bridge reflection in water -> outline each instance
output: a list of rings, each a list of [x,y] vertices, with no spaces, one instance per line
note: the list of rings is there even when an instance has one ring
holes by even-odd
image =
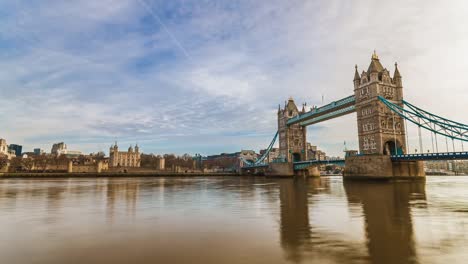
[[[76,263],[318,263],[440,263],[449,258],[451,263],[464,263],[468,254],[464,250],[468,244],[468,206],[468,177],[431,177],[425,182],[366,183],[342,181],[341,177],[278,179],[255,177],[201,177],[194,178],[58,179],[6,179],[0,182],[0,252],[3,263],[30,263],[32,258],[38,259],[35,263],[66,263],[71,259],[77,259]]]
[[[314,195],[331,194],[329,179],[324,179],[315,178],[306,180],[302,179],[280,181],[281,221],[280,230],[281,244],[288,260],[297,263],[310,260],[343,263],[413,263],[417,262],[415,244],[413,236],[413,223],[410,211],[410,201],[415,200],[425,200],[425,183],[421,182],[389,183],[380,182],[374,183],[344,182],[344,188],[349,207],[360,207],[364,218],[366,242],[364,247],[360,241],[345,240],[342,235],[322,228],[315,227],[311,224],[314,213],[309,210],[314,202]]]

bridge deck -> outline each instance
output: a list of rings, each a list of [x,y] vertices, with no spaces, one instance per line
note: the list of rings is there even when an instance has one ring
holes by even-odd
[[[299,123],[303,126],[314,124],[344,115],[355,112],[355,96],[353,95],[333,102],[321,107],[313,109],[308,112],[290,119],[287,121],[287,125],[291,125]]]
[[[338,160],[312,160],[296,162],[292,163],[294,164],[294,170],[298,170],[305,169],[311,166],[316,165],[326,165],[330,164],[335,165],[344,166],[345,162],[345,160],[344,159],[340,159]]]
[[[468,152],[446,152],[444,153],[430,153],[412,154],[396,155],[392,155],[391,158],[394,161],[413,161],[422,160],[420,161],[428,160],[426,161],[433,160],[468,160]]]

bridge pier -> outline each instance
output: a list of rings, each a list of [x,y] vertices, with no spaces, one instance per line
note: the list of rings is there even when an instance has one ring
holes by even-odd
[[[267,170],[265,175],[267,176],[286,177],[291,177],[295,175],[294,172],[293,163],[289,162],[285,162],[283,163],[270,163]]]
[[[319,166],[312,166],[305,169],[296,171],[296,175],[300,176],[313,177],[320,177],[320,171]]]
[[[320,165],[312,166],[306,168],[300,169],[294,169],[294,163],[289,162],[286,162],[282,163],[270,163],[267,170],[266,169],[265,174],[266,176],[287,177],[292,177],[296,176],[305,177],[320,177]]]
[[[346,158],[345,162],[346,166],[343,175],[343,179],[359,179],[363,180],[384,179],[398,179],[421,180],[425,180],[424,161],[392,161],[390,155],[363,155],[361,156],[351,156]]]

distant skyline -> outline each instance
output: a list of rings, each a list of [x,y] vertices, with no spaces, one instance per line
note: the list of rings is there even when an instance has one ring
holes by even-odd
[[[122,148],[138,143],[144,153],[200,153],[205,155],[249,149],[258,150],[267,147],[277,128],[276,112],[279,105],[292,96],[299,108],[304,101],[310,106],[327,103],[353,94],[354,64],[358,65],[359,72],[368,68],[372,52],[376,49],[382,63],[393,75],[394,63],[398,62],[403,81],[405,99],[432,112],[463,123],[467,123],[466,106],[468,99],[468,17],[466,13],[468,5],[465,1],[320,1],[274,0],[268,1],[156,0],[88,0],[74,1],[28,0],[28,1],[0,1],[0,138],[5,138],[9,144],[21,144],[25,152],[40,148],[50,151],[53,143],[64,141],[70,149],[86,152],[108,151],[110,145],[116,140]],[[342,156],[344,140],[349,149],[357,149],[357,131],[355,114],[308,127],[308,140],[331,156]],[[410,127],[410,150],[417,146],[417,131]],[[425,144],[429,149],[430,138],[425,134]]]

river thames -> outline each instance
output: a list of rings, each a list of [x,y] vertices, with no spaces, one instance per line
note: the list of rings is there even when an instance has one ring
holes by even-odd
[[[222,263],[466,263],[468,256],[468,177],[430,176],[423,182],[373,183],[343,182],[341,177],[328,177],[309,179],[276,179],[245,177],[156,178],[83,178],[61,179],[0,179],[0,249],[1,263]]]

